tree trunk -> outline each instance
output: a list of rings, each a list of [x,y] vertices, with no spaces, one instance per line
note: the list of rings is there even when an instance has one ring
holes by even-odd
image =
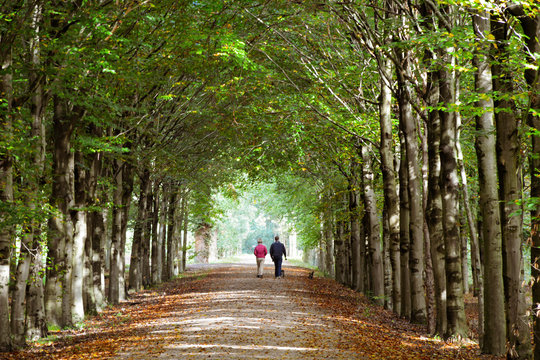
[[[112,216],[111,254],[108,295],[109,302],[113,304],[117,304],[122,300],[120,291],[121,261],[122,263],[121,257],[123,252],[121,248],[122,238],[121,230],[122,226],[122,215],[123,213],[121,209],[122,201],[123,168],[121,160],[115,160],[114,175],[114,182],[115,188],[113,194],[113,204],[114,204]]]
[[[160,225],[159,218],[161,205],[160,200],[160,196],[159,183],[156,181],[154,184],[154,198],[153,207],[152,230],[151,259],[152,284],[158,284],[161,280],[161,258],[160,256],[161,252],[160,239],[161,241]]]
[[[498,355],[504,355],[506,348],[506,330],[502,267],[502,255],[501,251],[502,243],[500,211],[497,189],[497,161],[495,147],[494,122],[493,101],[490,97],[492,90],[492,77],[490,64],[485,54],[477,53],[477,59],[478,71],[475,78],[476,92],[481,95],[477,103],[477,108],[484,109],[482,115],[476,117],[477,136],[476,141],[476,149],[478,161],[480,208],[483,224],[482,228],[484,244],[484,289],[485,293],[484,308],[484,332],[481,338],[482,352]],[[482,42],[486,33],[490,31],[488,14],[473,15],[474,29],[478,39]],[[484,48],[488,48],[489,44],[485,43]]]
[[[392,304],[394,312],[399,315],[401,312],[401,292],[400,249],[400,216],[399,211],[396,181],[396,172],[394,168],[394,155],[392,135],[392,120],[391,115],[392,97],[390,85],[392,74],[391,60],[386,59],[380,71],[381,79],[381,101],[379,106],[380,116],[379,115],[381,134],[380,150],[381,158],[381,170],[383,178],[385,207],[388,220],[389,237],[390,247],[390,259],[392,274]]]
[[[428,112],[427,130],[428,144],[428,190],[426,216],[430,237],[430,249],[433,268],[435,287],[436,319],[435,333],[441,336],[445,334],[447,327],[447,295],[446,288],[445,253],[444,238],[442,220],[442,202],[440,182],[441,167],[439,147],[441,130],[439,112],[434,110]],[[427,103],[433,106],[438,103],[439,95],[439,88],[437,85],[440,77],[436,71],[430,71],[428,74],[429,79],[427,83],[428,88],[427,93]]]
[[[371,154],[371,148],[368,146],[363,146],[361,150],[363,162],[362,171],[364,198],[364,205],[367,221],[368,251],[370,262],[369,264],[372,294],[376,303],[380,305],[384,305],[384,289],[383,264],[381,251],[380,224],[377,212],[377,206],[374,188],[373,187],[373,177]]]
[[[75,184],[75,209],[71,211],[72,219],[74,226],[72,265],[72,284],[71,305],[72,323],[75,324],[80,322],[84,319],[85,311],[83,300],[84,268],[84,250],[87,237],[87,213],[85,209],[87,205],[87,198],[86,193],[88,189],[87,176],[83,157],[80,151],[76,151]]]
[[[161,283],[166,275],[166,244],[167,234],[168,212],[168,205],[169,207],[168,199],[169,195],[168,190],[166,185],[162,185],[162,190],[161,199],[159,205],[160,205],[159,228],[158,232],[159,240],[158,256],[159,266],[158,270],[159,274],[159,280]]]
[[[17,267],[15,284],[11,299],[11,334],[13,343],[16,347],[20,347],[24,346],[26,342],[25,337],[25,307],[27,283],[30,269],[30,265],[32,261],[32,256],[29,250],[34,242],[33,235],[34,237],[32,225],[25,229],[23,234]]]
[[[129,273],[129,288],[139,291],[143,287],[142,264],[142,256],[144,256],[144,250],[143,239],[148,236],[145,232],[146,228],[147,228],[145,222],[147,220],[147,216],[146,212],[148,207],[147,204],[150,181],[150,172],[145,168],[140,176],[140,188],[137,217],[134,230]]]
[[[457,174],[457,160],[455,154],[456,128],[456,120],[455,113],[448,110],[440,110],[439,114],[441,121],[441,137],[440,146],[441,168],[442,215],[444,235],[447,305],[447,328],[444,334],[446,338],[464,338],[468,337],[468,331],[465,314],[461,260],[460,241],[458,231],[459,184]],[[452,91],[450,75],[447,70],[443,69],[439,71],[439,89],[440,101],[448,109],[455,102]],[[450,60],[450,56],[445,53],[440,55],[442,59]]]
[[[36,178],[32,181],[34,189],[32,189],[33,194],[39,195],[39,185],[45,182],[45,173],[46,139],[44,119],[47,100],[44,90],[45,79],[39,80],[38,70],[41,65],[40,40],[39,34],[40,30],[39,25],[42,19],[42,9],[39,5],[34,8],[32,15],[32,28],[35,34],[30,40],[29,44],[33,68],[29,75],[29,84],[35,84],[35,89],[31,99],[30,111],[32,118],[32,133],[34,157],[33,162],[37,168]],[[43,261],[45,254],[42,244],[42,224],[34,220],[33,231],[33,240],[32,251],[35,255],[33,256],[29,275],[28,291],[26,305],[26,336],[28,340],[33,341],[46,336],[48,331],[45,318],[43,277],[44,267]],[[43,202],[36,196],[34,200],[38,207],[43,207]]]
[[[531,199],[536,199],[540,198],[540,179],[539,175],[540,163],[540,139],[539,135],[540,127],[540,116],[531,109],[540,109],[540,81],[538,77],[540,73],[538,69],[538,57],[535,58],[529,54],[536,54],[540,53],[540,14],[533,17],[525,14],[521,5],[511,5],[510,9],[513,15],[519,19],[523,30],[526,36],[526,47],[527,61],[533,66],[525,71],[525,77],[529,90],[529,111],[527,115],[527,124],[534,129],[535,133],[532,137],[532,152],[529,158],[529,164],[531,183],[531,188],[530,193]],[[540,333],[540,323],[538,313],[540,301],[540,273],[538,265],[538,260],[540,257],[540,235],[539,231],[540,219],[540,208],[537,204],[531,212],[531,275],[532,279],[537,279],[532,281],[532,299],[533,317],[534,350],[533,359],[540,359],[540,347],[539,343]],[[529,356],[530,352],[522,350],[521,346],[528,346],[530,342],[517,347],[518,355],[524,357]],[[522,322],[528,323],[528,319],[521,316],[527,312],[520,309],[518,312]],[[519,302],[524,302],[521,297]]]
[[[401,159],[399,169],[399,185],[400,207],[400,261],[401,283],[400,287],[401,297],[401,307],[400,314],[407,319],[411,319],[411,297],[410,274],[409,266],[410,234],[409,228],[410,222],[410,212],[408,187],[407,162],[407,156],[403,136],[401,136]]]
[[[520,205],[522,188],[520,178],[520,154],[519,123],[515,115],[516,107],[512,99],[514,78],[508,68],[508,56],[506,44],[509,39],[509,27],[504,18],[492,16],[491,21],[491,27],[497,46],[492,50],[495,61],[492,66],[493,84],[493,91],[501,96],[495,100],[496,135],[497,163],[499,178],[499,195],[501,210],[504,294],[506,309],[506,325],[508,354],[510,358],[525,358],[530,355],[530,337],[528,325],[523,320],[527,318],[525,313],[520,313],[520,305],[523,301],[524,292],[522,286],[523,277],[521,272],[523,259],[521,246],[522,224],[522,217],[514,215],[521,211]]]
[[[197,227],[195,234],[195,250],[196,256],[195,261],[198,263],[208,263],[209,249],[210,244],[211,240],[211,231],[212,229],[210,224],[204,223],[200,223]]]
[[[47,336],[48,330],[45,315],[44,300],[43,273],[43,261],[45,253],[41,245],[40,234],[41,230],[39,227],[34,230],[34,244],[32,248],[35,254],[32,258],[32,262],[29,275],[29,279],[28,292],[26,302],[26,339],[30,341],[34,341]]]
[[[168,215],[167,243],[166,244],[167,248],[166,255],[166,270],[164,274],[166,277],[162,280],[169,280],[173,278],[173,268],[175,256],[174,245],[176,241],[177,229],[177,221],[178,217],[176,216],[177,210],[178,189],[173,185],[170,187],[171,193],[169,200]]]
[[[127,227],[129,219],[129,211],[130,209],[134,182],[133,165],[129,162],[125,161],[123,165],[122,186],[122,205],[121,209],[122,213],[121,220],[121,243],[120,248],[121,252],[120,275],[120,287],[119,285],[120,293],[120,299],[123,300],[127,299],[127,292],[125,268],[125,254],[127,231]]]
[[[458,165],[460,171],[461,183],[461,191],[463,195],[463,206],[466,215],[469,233],[471,253],[471,265],[473,281],[473,288],[478,282],[478,277],[481,275],[479,271],[479,256],[477,259],[478,253],[478,239],[477,234],[476,221],[473,215],[470,204],[471,200],[469,194],[467,176],[463,160],[463,155],[460,142],[462,122],[460,114],[456,112],[456,123],[457,135],[456,144],[456,153]],[[462,269],[464,284],[463,286],[465,294],[469,292],[469,286],[468,282],[469,276],[467,262],[467,255],[468,253],[466,237],[463,237],[462,246]],[[456,87],[456,94],[459,94],[459,90]],[[477,295],[476,288],[473,293]]]
[[[12,348],[12,342],[10,330],[9,303],[9,290],[11,253],[13,242],[14,229],[13,222],[8,217],[6,213],[2,211],[0,214],[0,247],[0,352],[10,351]],[[0,119],[1,131],[0,137],[12,135],[12,119],[11,115],[12,107],[12,81],[11,68],[12,64],[10,51],[3,49],[2,39],[0,39],[0,59],[1,63],[0,84],[0,92],[7,101],[5,112]],[[8,205],[13,202],[13,177],[12,173],[13,163],[13,159],[10,153],[2,151],[0,155],[0,203]]]
[[[355,290],[359,291],[360,287],[360,282],[364,280],[359,277],[361,271],[359,270],[360,262],[359,258],[360,256],[360,243],[361,239],[359,215],[358,210],[358,196],[355,188],[356,188],[353,180],[349,178],[348,194],[349,192],[349,213],[351,230],[350,237],[350,248],[351,254],[350,259],[351,271],[350,286]]]
[[[151,240],[152,242],[154,237],[153,230],[153,220],[154,216],[153,212],[154,200],[154,192],[151,181],[149,179],[145,213],[146,217],[144,220],[144,225],[145,229],[144,232],[145,236],[142,238],[141,257],[142,286],[146,287],[150,286],[152,282],[151,277],[151,270],[150,266],[151,254]]]
[[[74,161],[70,141],[74,126],[74,122],[68,118],[66,111],[67,104],[57,96],[53,97],[53,165],[52,190],[50,202],[51,206],[57,209],[57,213],[49,219],[48,246],[49,251],[45,295],[45,305],[48,324],[62,327],[71,325],[71,310],[70,306],[71,286],[71,247],[73,236],[73,228],[69,212],[74,203],[73,174]],[[69,251],[65,250],[69,246]]]

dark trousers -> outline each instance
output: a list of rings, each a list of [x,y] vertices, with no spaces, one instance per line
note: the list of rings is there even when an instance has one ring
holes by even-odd
[[[274,257],[273,259],[275,267],[275,277],[277,277],[281,276],[281,268],[282,262],[282,258],[281,256],[279,257]]]

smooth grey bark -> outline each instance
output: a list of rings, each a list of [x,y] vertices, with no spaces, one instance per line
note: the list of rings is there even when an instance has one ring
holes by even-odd
[[[399,202],[396,181],[396,172],[394,166],[394,154],[393,145],[391,109],[392,105],[392,95],[389,83],[391,81],[392,71],[391,60],[385,59],[379,71],[381,76],[381,99],[379,107],[379,115],[381,138],[380,144],[381,164],[381,170],[383,179],[385,207],[386,211],[385,215],[388,220],[388,236],[390,244],[389,248],[392,279],[392,294],[391,292],[393,310],[399,315],[401,312],[401,298],[400,239],[400,227]]]
[[[27,283],[30,270],[30,265],[32,261],[32,257],[30,250],[34,241],[34,235],[33,226],[30,225],[29,227],[25,229],[22,238],[16,272],[16,278],[13,291],[11,297],[11,333],[13,344],[17,347],[21,347],[26,344],[25,335],[25,307]]]
[[[439,114],[441,121],[441,136],[440,147],[441,169],[442,210],[442,219],[444,234],[447,303],[447,326],[444,336],[448,338],[465,338],[469,335],[465,314],[461,260],[461,245],[458,226],[459,212],[459,183],[457,173],[457,160],[455,151],[456,133],[456,113],[446,110],[440,110]],[[445,69],[440,69],[439,74],[439,89],[440,103],[445,104],[447,109],[455,102],[453,95],[451,74]],[[450,64],[450,55],[444,49],[439,56]]]
[[[129,288],[138,291],[142,288],[143,284],[142,267],[144,252],[143,238],[147,237],[146,231],[147,209],[148,192],[150,187],[150,172],[145,168],[139,176],[140,179],[138,207],[137,216],[134,229],[130,262],[129,277]]]
[[[530,110],[535,109],[540,109],[540,86],[538,62],[538,57],[533,55],[540,53],[540,15],[530,16],[524,12],[523,6],[518,4],[510,4],[509,9],[510,13],[518,19],[526,36],[525,41],[526,46],[525,51],[528,63],[534,66],[525,70],[524,75],[529,91],[529,110],[526,116],[527,124],[537,132],[532,137],[532,150],[529,156],[529,163],[531,187],[530,193],[531,199],[536,199],[540,198],[540,178],[538,173],[540,168],[540,137],[537,135],[540,130],[540,115]],[[538,340],[540,337],[540,323],[538,313],[540,301],[540,273],[538,265],[540,243],[539,229],[540,223],[540,208],[537,204],[531,211],[531,278],[537,280],[532,282],[532,299],[534,346],[532,355],[534,359],[540,359],[540,345]],[[528,309],[524,306],[524,302],[520,297],[520,305],[519,314],[525,314]],[[528,356],[529,352],[521,351],[519,346],[517,350],[519,356]]]
[[[39,70],[41,64],[40,39],[39,35],[42,16],[42,7],[38,3],[33,10],[32,17],[32,27],[34,34],[29,42],[29,46],[33,67],[29,74],[29,84],[35,84],[30,101],[30,113],[32,118],[33,162],[36,167],[36,177],[32,180],[33,186],[32,193],[39,194],[39,185],[45,181],[45,175],[46,137],[44,117],[46,107],[48,100],[44,90],[45,77],[40,77]],[[31,341],[47,336],[48,331],[45,318],[43,273],[44,269],[43,259],[46,254],[42,244],[42,224],[34,220],[33,228],[32,261],[29,273],[28,287],[26,305],[26,338]],[[42,202],[35,198],[36,206],[43,206]]]
[[[483,352],[502,356],[506,351],[506,330],[504,296],[502,253],[501,254],[502,242],[500,210],[497,188],[497,164],[494,113],[490,110],[494,108],[493,100],[490,95],[492,91],[492,76],[490,63],[486,53],[478,52],[476,56],[478,70],[475,77],[476,92],[480,94],[477,107],[484,110],[482,114],[476,117],[476,127],[477,131],[476,148],[478,164],[480,207],[484,245],[483,261],[484,265],[484,291],[485,297],[483,307],[484,331],[481,335],[481,347]],[[473,15],[474,32],[483,49],[489,49],[486,37],[490,30],[488,13]]]
[[[74,118],[68,117],[66,108],[68,104],[57,96],[53,96],[53,143],[52,190],[50,200],[50,205],[58,211],[50,217],[48,225],[48,253],[45,295],[45,306],[48,324],[62,327],[71,325],[71,310],[70,306],[71,286],[71,246],[73,235],[73,228],[69,211],[73,206],[74,201],[73,178],[73,157],[70,140],[74,127]],[[70,251],[65,250],[69,245]]]
[[[372,150],[369,144],[361,147],[361,152],[363,163],[362,169],[364,209],[366,215],[367,223],[368,251],[370,263],[368,263],[371,282],[371,288],[374,302],[380,305],[384,305],[384,287],[383,264],[381,249],[380,228],[380,223],[377,212],[377,206],[375,192],[373,186],[374,177],[372,167]]]
[[[523,276],[522,271],[523,266],[522,245],[522,217],[515,215],[521,212],[521,195],[522,191],[520,157],[520,143],[519,132],[520,122],[516,115],[516,104],[512,98],[514,77],[511,70],[508,66],[509,54],[507,48],[507,43],[510,39],[510,29],[506,18],[491,15],[491,30],[497,46],[492,48],[492,54],[494,61],[492,67],[493,91],[501,96],[494,98],[495,109],[497,163],[499,179],[499,195],[501,210],[504,294],[506,308],[507,356],[511,358],[526,358],[531,356],[530,333],[526,319],[525,307],[521,306],[525,291],[522,287]]]
[[[410,243],[409,257],[411,312],[410,318],[412,322],[421,323],[426,323],[426,303],[424,294],[423,271],[424,273],[423,231],[422,191],[420,173],[418,165],[418,155],[419,155],[416,123],[409,100],[410,98],[409,86],[406,82],[405,78],[406,74],[409,70],[408,60],[403,59],[403,69],[397,72],[399,93],[398,97],[400,130],[403,132],[404,148],[406,152],[405,165],[407,171],[408,189],[409,221]]]
[[[471,253],[471,265],[473,282],[473,286],[478,283],[478,277],[481,275],[478,268],[479,267],[478,240],[476,224],[476,220],[473,214],[470,203],[471,201],[469,193],[467,176],[463,159],[463,154],[461,146],[461,131],[462,127],[461,114],[456,112],[456,152],[457,164],[460,176],[460,188],[463,198],[463,208],[465,212],[469,234]],[[461,256],[462,260],[463,288],[464,293],[469,293],[469,285],[468,281],[469,277],[467,255],[468,257],[467,240],[467,236],[462,236]],[[456,98],[458,99],[460,91],[459,84],[459,77],[455,77]]]

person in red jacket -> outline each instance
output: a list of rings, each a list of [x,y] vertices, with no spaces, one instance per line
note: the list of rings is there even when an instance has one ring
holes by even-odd
[[[257,266],[257,275],[258,279],[263,277],[264,265],[265,256],[267,255],[267,250],[266,245],[262,244],[262,240],[260,237],[257,242],[258,242],[258,244],[255,248],[254,250],[254,254],[256,258]]]

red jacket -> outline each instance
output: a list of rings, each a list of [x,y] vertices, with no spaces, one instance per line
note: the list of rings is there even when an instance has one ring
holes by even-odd
[[[265,258],[265,257],[267,254],[267,250],[266,246],[262,244],[259,244],[255,247],[254,251],[254,255],[258,258]]]

